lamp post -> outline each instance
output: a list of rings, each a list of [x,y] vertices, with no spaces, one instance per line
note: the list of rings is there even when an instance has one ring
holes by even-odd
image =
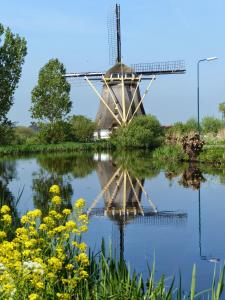
[[[200,87],[199,82],[199,69],[200,63],[206,61],[210,61],[218,59],[217,57],[208,57],[210,58],[200,59],[197,63],[197,115],[198,127],[198,131],[200,135],[200,125],[199,110],[199,85]]]

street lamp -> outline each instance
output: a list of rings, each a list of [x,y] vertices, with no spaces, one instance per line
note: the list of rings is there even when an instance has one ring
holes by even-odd
[[[201,62],[208,61],[216,60],[219,58],[215,57],[208,57],[210,58],[200,59],[197,63],[197,115],[198,127],[198,131],[200,135],[200,125],[199,110],[199,66]]]

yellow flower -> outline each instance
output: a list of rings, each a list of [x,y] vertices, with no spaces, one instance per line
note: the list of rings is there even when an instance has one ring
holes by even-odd
[[[29,211],[27,214],[28,217],[32,218],[36,218],[41,217],[42,213],[41,210],[37,209],[36,209],[32,211]]]
[[[9,214],[5,214],[6,215],[3,215],[2,220],[5,224],[9,224],[8,225],[12,223],[12,218]]]
[[[35,283],[36,288],[41,289],[45,288],[44,287],[44,286],[43,282],[38,281],[40,282]]]
[[[31,294],[30,294],[28,298],[30,299],[28,300],[37,300],[39,298],[38,294],[34,293],[33,293]]]
[[[41,225],[40,223],[39,230],[45,231],[46,229],[47,231],[47,225],[43,223]]]
[[[0,231],[0,239],[6,238],[7,234],[3,231]]]
[[[65,225],[67,229],[71,230],[75,228],[76,228],[76,223],[73,221],[71,220],[67,222],[66,223]]]
[[[79,272],[80,278],[84,279],[88,277],[88,272],[84,270],[82,270]]]
[[[59,194],[60,192],[60,187],[57,185],[52,185],[50,188],[49,192]]]
[[[25,215],[23,217],[22,215],[20,222],[21,220],[21,224],[24,224],[29,222],[29,218]]]
[[[77,200],[74,205],[76,209],[77,208],[83,208],[85,205],[85,200],[82,198],[81,198]]]
[[[45,223],[50,226],[53,226],[55,223],[53,219],[49,216],[43,218],[44,223]]]
[[[82,221],[80,222],[87,224],[88,222],[88,216],[86,214],[82,214],[78,217],[78,221]]]
[[[77,245],[77,247],[82,251],[86,251],[87,247],[87,245],[83,242]]]
[[[71,298],[71,296],[67,293],[57,293],[57,297],[60,299],[65,300],[70,300]]]
[[[10,212],[10,207],[6,205],[3,205],[1,208],[0,212],[3,214],[5,214],[9,212]]]
[[[86,225],[82,225],[81,227],[80,225],[80,232],[87,232],[88,228]]]
[[[73,264],[67,264],[65,268],[70,271],[73,270],[74,267]]]
[[[60,197],[58,196],[54,196],[51,201],[52,203],[56,205],[60,205],[62,201]]]
[[[84,265],[89,265],[89,261],[88,257],[86,253],[81,253],[74,258],[79,262]]]
[[[52,267],[57,270],[57,269],[61,269],[62,267],[62,263],[59,259],[55,257],[52,257],[48,259],[48,264]]]
[[[70,215],[71,214],[71,210],[69,209],[65,209],[62,211],[64,215]]]

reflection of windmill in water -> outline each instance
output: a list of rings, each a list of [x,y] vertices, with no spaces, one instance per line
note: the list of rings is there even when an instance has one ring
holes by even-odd
[[[121,54],[121,42],[120,19],[120,5],[116,5],[116,8],[109,21],[108,27],[109,33],[110,59],[113,66],[112,68],[105,72],[95,72],[69,73],[65,75],[68,78],[84,78],[93,90],[100,100],[100,104],[96,119],[98,130],[100,137],[107,137],[110,132],[115,128],[124,124],[128,124],[132,120],[134,116],[141,115],[145,115],[145,111],[143,105],[143,101],[156,75],[171,74],[181,74],[185,72],[184,61],[176,61],[153,63],[135,64],[130,67],[122,63]],[[139,86],[142,80],[148,80],[149,82],[143,95],[141,96]],[[102,82],[104,86],[101,95],[92,82],[97,80]]]
[[[144,187],[144,180],[132,176],[132,174],[127,170],[122,169],[121,167],[117,168],[111,160],[107,161],[98,161],[97,168],[97,172],[102,189],[89,208],[88,213],[90,217],[93,215],[102,216],[106,215],[117,222],[119,230],[120,257],[123,257],[124,247],[124,233],[125,225],[129,223],[147,223],[151,225],[181,225],[186,223],[187,213],[167,211],[159,211],[147,192]],[[143,198],[143,195],[149,206],[144,207],[141,202]],[[99,207],[101,199],[104,199],[104,206]],[[119,239],[115,238],[114,243]]]

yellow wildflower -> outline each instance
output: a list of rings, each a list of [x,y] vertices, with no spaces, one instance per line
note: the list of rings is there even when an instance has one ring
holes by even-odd
[[[7,214],[5,214],[4,216],[3,214],[2,220],[4,223],[8,225],[12,223],[12,219],[11,215]]]
[[[44,289],[44,283],[40,281],[36,283],[35,284],[36,288],[40,289]]]
[[[43,218],[44,223],[45,223],[50,226],[53,226],[55,223],[53,219],[51,218],[53,217],[48,216]]]
[[[78,221],[82,221],[80,222],[87,224],[88,222],[88,216],[86,214],[82,214],[78,217]]]
[[[50,188],[49,192],[59,194],[60,192],[60,187],[57,185],[52,185]]]
[[[37,300],[39,298],[38,294],[34,293],[33,293],[29,295],[28,299],[31,300]]]
[[[64,215],[70,215],[71,214],[71,210],[69,209],[65,209],[62,211]]]
[[[0,212],[3,214],[5,214],[9,212],[10,212],[10,207],[6,205],[3,205],[1,208]]]
[[[48,259],[48,264],[52,267],[57,270],[57,269],[61,269],[62,267],[62,263],[59,259],[55,257],[52,257]]]
[[[77,200],[74,205],[76,209],[77,208],[83,208],[85,205],[85,200],[82,198],[81,198]]]
[[[77,247],[82,251],[86,251],[87,247],[87,245],[83,242],[77,245]]]
[[[39,230],[45,231],[46,229],[47,231],[47,225],[43,223],[41,225],[40,223]]]
[[[74,267],[73,264],[67,264],[65,268],[70,271],[73,270]]]
[[[60,197],[61,196],[54,196],[51,201],[52,203],[56,205],[60,205],[62,201]]]
[[[80,276],[80,278],[84,279],[88,277],[88,272],[84,270],[80,270],[79,274]]]
[[[81,253],[74,258],[79,262],[84,265],[89,265],[89,261],[88,257],[86,253]]]
[[[88,228],[86,225],[82,225],[81,227],[80,225],[80,232],[87,232]]]
[[[59,299],[66,300],[70,300],[71,298],[71,296],[67,293],[57,293],[58,300]]]
[[[0,231],[0,239],[6,238],[7,234],[3,231]]]
[[[22,215],[20,222],[21,220],[21,224],[24,224],[29,222],[29,220],[28,216],[24,215],[23,217]]]
[[[66,223],[65,225],[67,229],[71,230],[75,228],[76,228],[76,223],[72,220],[71,220],[67,222]]]

